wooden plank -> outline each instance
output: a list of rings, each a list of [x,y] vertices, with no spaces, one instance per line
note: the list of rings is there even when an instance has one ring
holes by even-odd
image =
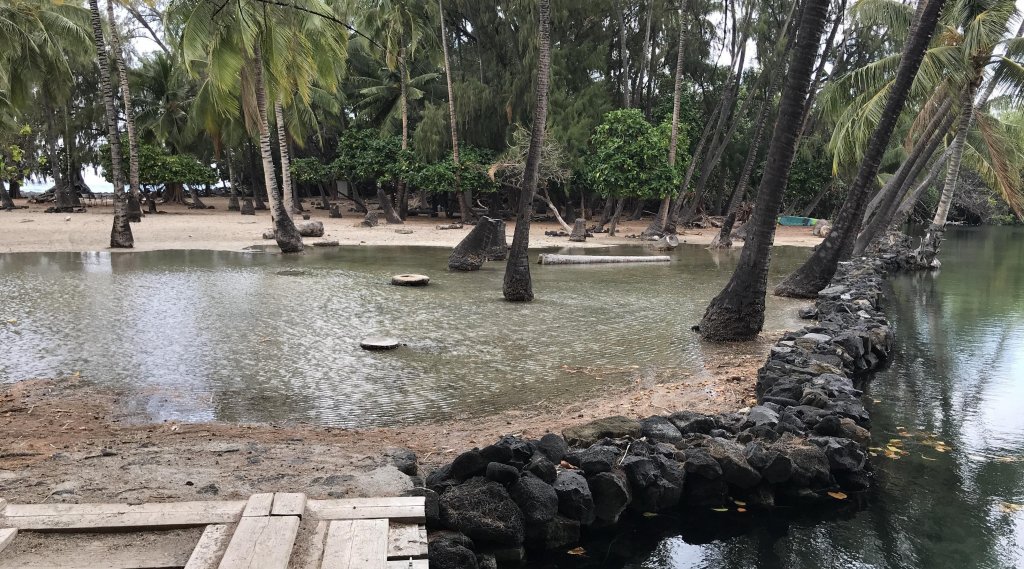
[[[14,528],[0,528],[0,553],[13,541],[17,534],[18,530]]]
[[[299,518],[295,516],[257,517],[253,516],[247,517],[243,516],[237,527],[219,566],[220,569],[287,569],[299,526]]]
[[[152,569],[181,568],[187,562],[200,533],[197,527],[187,530],[175,530],[154,532],[82,533],[59,534],[32,532],[19,533],[16,540],[0,554],[0,569]]]
[[[75,504],[9,505],[4,515],[0,517],[0,526],[14,527],[25,530],[56,531],[101,530],[131,527],[144,528],[160,528],[181,527],[236,522],[240,518],[244,502],[177,502],[179,503],[129,505],[113,504]]]
[[[212,569],[216,568],[231,538],[231,526],[226,524],[214,524],[206,527],[198,543],[192,553],[184,569]]]
[[[425,523],[425,497],[404,497],[403,498],[371,499],[313,500],[307,500],[307,509],[313,515],[322,520],[390,519],[394,521],[413,523]]]
[[[250,496],[242,514],[243,517],[259,516],[270,516],[272,505],[274,497],[274,493],[262,493]]]
[[[341,520],[332,522],[329,529],[321,569],[387,569],[388,523],[386,519],[368,519],[364,520]]]
[[[271,514],[276,516],[283,515],[290,515],[301,516],[304,514],[306,502],[306,495],[302,493],[275,493],[274,496]]]
[[[331,522],[327,521],[320,521],[313,528],[308,538],[304,538],[300,529],[300,534],[293,558],[292,567],[295,569],[320,569],[328,529]]]
[[[429,562],[425,559],[420,559],[418,560],[392,560],[387,562],[387,569],[429,569]]]
[[[0,513],[3,513],[8,503],[6,499],[0,498]]]
[[[405,559],[426,557],[428,553],[427,534],[425,526],[420,524],[390,523],[388,531],[388,551],[387,558],[392,559],[398,558]]]

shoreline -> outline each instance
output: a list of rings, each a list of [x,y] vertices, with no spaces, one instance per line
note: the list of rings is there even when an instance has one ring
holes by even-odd
[[[0,228],[4,229],[5,239],[0,245],[0,253],[59,252],[193,250],[239,251],[255,245],[273,244],[273,240],[262,240],[262,232],[271,226],[268,211],[259,211],[256,216],[242,216],[237,212],[227,211],[227,198],[212,197],[203,199],[214,210],[190,210],[180,204],[161,204],[158,209],[167,213],[145,216],[142,222],[131,224],[137,245],[133,249],[117,250],[108,248],[113,206],[90,206],[85,213],[43,213],[48,204],[28,204],[26,199],[15,200],[17,205],[30,207],[0,213]],[[335,240],[342,246],[421,246],[453,248],[471,229],[438,230],[436,226],[457,222],[458,219],[411,217],[403,225],[389,226],[382,221],[380,226],[372,228],[360,226],[363,214],[345,210],[343,219],[329,219],[325,210],[310,210],[311,220],[324,222],[325,234],[322,238],[306,238],[307,245],[324,240]],[[624,245],[644,246],[650,243],[626,236],[642,233],[649,221],[645,220],[620,222],[618,236],[599,234],[583,243],[570,243],[567,237],[550,237],[543,232],[562,230],[557,221],[531,223],[530,249],[569,247],[589,249]],[[814,247],[823,239],[811,235],[811,227],[777,227],[776,246]],[[717,233],[717,228],[686,230],[678,236],[681,244],[708,245]],[[514,221],[509,221],[506,231],[510,237],[514,229]],[[395,229],[412,229],[412,234],[397,234]],[[743,242],[736,242],[733,250],[739,250]]]

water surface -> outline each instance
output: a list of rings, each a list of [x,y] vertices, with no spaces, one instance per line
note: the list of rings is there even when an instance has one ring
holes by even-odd
[[[0,254],[0,347],[0,383],[75,373],[126,392],[136,414],[153,420],[301,421],[340,426],[384,425],[476,414],[600,393],[601,389],[640,380],[704,373],[705,358],[723,348],[702,345],[690,328],[731,274],[738,253],[715,255],[698,246],[682,246],[669,264],[532,267],[537,301],[511,305],[500,298],[504,263],[489,263],[479,272],[464,274],[446,272],[447,248],[354,247],[312,250],[298,256],[250,252],[186,251]],[[767,329],[778,330],[793,326],[796,302],[774,299],[769,303]],[[806,250],[782,247],[774,252],[773,283],[806,257]],[[360,339],[373,335],[393,336],[407,345],[390,352],[366,352],[357,347]],[[388,285],[391,275],[410,272],[431,275],[431,285],[423,289]],[[651,254],[640,247],[618,247],[589,253]],[[735,353],[758,353],[764,346],[741,344],[728,349]]]
[[[1024,228],[949,229],[940,257],[944,262],[940,271],[892,277],[888,315],[896,327],[896,353],[890,369],[877,375],[867,397],[872,415],[874,445],[881,447],[898,438],[909,454],[895,460],[879,456],[871,458],[876,470],[874,489],[838,508],[796,512],[779,511],[769,515],[703,514],[689,519],[662,516],[644,521],[618,536],[589,544],[587,560],[568,558],[553,563],[559,567],[586,567],[672,569],[718,568],[809,569],[822,567],[900,569],[1024,568]]]

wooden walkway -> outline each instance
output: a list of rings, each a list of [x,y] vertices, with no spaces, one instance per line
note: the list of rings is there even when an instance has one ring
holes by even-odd
[[[53,569],[144,569],[167,568],[202,569],[428,569],[424,497],[311,500],[301,493],[268,493],[252,495],[248,500],[232,501],[126,504],[9,504],[0,498],[0,569],[42,567]],[[119,543],[102,548],[105,537]]]

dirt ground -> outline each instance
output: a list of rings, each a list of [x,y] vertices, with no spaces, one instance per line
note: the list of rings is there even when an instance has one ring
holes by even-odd
[[[28,381],[0,386],[0,496],[13,503],[79,502],[128,502],[238,499],[257,492],[302,491],[315,498],[394,495],[411,486],[410,479],[396,470],[387,457],[388,448],[407,447],[418,453],[421,474],[469,448],[490,444],[506,433],[534,437],[616,413],[638,418],[684,409],[714,412],[738,409],[752,403],[754,380],[762,358],[723,350],[712,358],[701,379],[684,375],[649,385],[637,384],[568,406],[543,405],[482,417],[394,428],[342,429],[303,425],[174,424],[140,424],[122,410],[118,393],[103,390],[78,377]],[[756,353],[768,350],[767,338],[744,352]]]
[[[136,250],[195,249],[220,250],[239,250],[249,246],[268,243],[260,237],[271,225],[268,211],[259,211],[256,216],[242,216],[237,212],[227,212],[227,198],[203,198],[206,204],[214,206],[214,210],[190,210],[181,205],[163,204],[159,208],[164,214],[146,216],[143,221],[132,225]],[[17,205],[29,208],[0,213],[0,252],[97,251],[108,248],[113,207],[107,205],[90,206],[86,213],[66,214],[45,214],[45,204],[28,204],[26,200],[16,200]],[[362,214],[345,211],[343,219],[329,219],[325,210],[310,210],[311,218],[325,224],[325,240],[336,240],[342,245],[409,245],[454,247],[470,229],[440,230],[436,226],[451,222],[444,218],[411,217],[401,228],[413,230],[412,234],[400,234],[383,222],[376,228],[361,227]],[[584,243],[574,243],[574,247],[600,247],[641,242],[626,236],[641,233],[650,221],[646,220],[621,222],[618,236],[600,234]],[[778,227],[775,244],[814,247],[821,239],[811,235],[810,227]],[[562,229],[556,222],[531,224],[530,246],[534,248],[554,247],[570,245],[566,237],[546,237],[543,232]],[[718,229],[701,230],[689,229],[679,236],[684,243],[709,244]],[[515,226],[511,222],[507,230],[510,236]],[[307,242],[320,240],[308,237]]]

